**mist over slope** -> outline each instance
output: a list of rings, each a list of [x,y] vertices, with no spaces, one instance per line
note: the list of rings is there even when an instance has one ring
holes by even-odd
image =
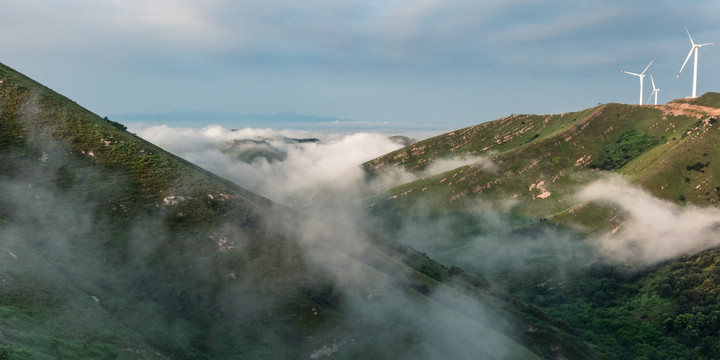
[[[3,321],[0,349],[4,358],[324,358],[435,358],[440,357],[529,359],[552,353],[592,353],[585,343],[568,343],[561,331],[516,303],[487,293],[474,278],[450,274],[448,268],[378,232],[368,231],[360,209],[325,197],[323,204],[305,212],[296,212],[238,186],[165,151],[124,130],[123,125],[104,119],[0,64],[0,112],[2,116],[0,192],[0,245],[3,261],[0,270],[0,309]]]
[[[555,115],[515,115],[423,140],[366,162],[364,174],[332,150],[367,158],[388,141],[383,137],[365,134],[291,145],[293,156],[238,161],[225,151],[220,162],[198,156],[193,160],[239,183],[253,184],[239,168],[252,168],[253,178],[268,178],[266,192],[277,200],[324,217],[342,215],[358,227],[371,228],[446,265],[452,280],[461,278],[530,312],[537,311],[563,334],[581,334],[587,342],[570,337],[562,339],[568,356],[568,343],[595,348],[573,353],[610,358],[658,358],[711,357],[720,350],[715,346],[696,347],[716,335],[707,328],[694,339],[679,329],[684,318],[708,316],[717,310],[711,302],[716,292],[718,282],[707,281],[714,272],[719,234],[717,167],[711,164],[717,155],[718,94],[710,93],[691,101],[681,100],[662,106],[638,106],[607,104],[578,112]],[[216,140],[228,135],[255,150],[265,145],[257,141],[279,141],[293,134],[240,132],[214,127]],[[139,133],[189,159],[198,152],[170,140],[178,129],[155,128]],[[689,282],[675,281],[697,270],[696,260],[706,264]],[[195,139],[204,137],[209,128],[185,133]],[[217,154],[223,153],[223,141],[215,141],[211,146]],[[322,171],[321,163],[332,164],[343,171]],[[425,271],[432,277],[444,278],[444,272]],[[353,206],[361,202],[366,209],[360,212]],[[308,186],[292,188],[294,180]],[[281,194],[272,188],[295,190]],[[599,320],[610,316],[616,319],[611,323]],[[531,324],[525,332],[536,334]],[[703,309],[689,314],[687,309]]]
[[[136,129],[139,136],[181,157],[275,201],[288,204],[303,204],[315,197],[321,189],[357,189],[364,180],[364,173],[358,164],[400,148],[401,144],[384,135],[369,133],[339,134],[322,134],[318,135],[295,131],[280,131],[268,129],[252,129],[232,130],[218,126],[209,126],[201,129],[175,128],[165,125]]]
[[[489,282],[565,323],[616,358],[714,358],[720,355],[720,347],[711,343],[718,334],[716,326],[718,280],[717,248],[720,244],[720,215],[717,205],[720,200],[720,167],[712,160],[720,157],[719,139],[720,94],[710,92],[695,100],[681,99],[662,106],[639,106],[608,104],[576,112],[553,115],[514,115],[424,140],[365,163],[366,170],[374,177],[399,168],[418,173],[440,159],[483,157],[484,163],[474,163],[396,187],[367,200],[368,211],[374,215],[374,225],[442,263],[451,263],[472,274],[485,276]],[[692,334],[693,325],[703,329]]]
[[[0,354],[8,358],[477,358],[521,359],[710,358],[720,357],[720,305],[717,193],[717,114],[720,96],[712,93],[662,106],[607,104],[578,112],[555,115],[514,115],[403,146],[375,133],[332,136],[247,129],[236,131],[214,126],[199,130],[155,126],[128,133],[123,125],[99,117],[0,64],[0,155],[0,314],[3,320]]]

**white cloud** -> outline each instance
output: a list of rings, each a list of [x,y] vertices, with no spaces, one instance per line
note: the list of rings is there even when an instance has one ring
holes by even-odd
[[[282,131],[250,128],[234,131],[215,125],[200,129],[178,128],[162,125],[132,130],[145,139],[185,159],[259,194],[281,203],[303,206],[314,205],[318,207],[338,208],[357,201],[361,196],[377,192],[425,177],[436,175],[463,166],[469,165],[481,167],[487,171],[496,171],[497,166],[486,158],[474,157],[439,159],[428,165],[424,171],[413,173],[401,167],[387,167],[369,182],[361,166],[364,162],[388,153],[401,147],[398,143],[391,141],[386,135],[375,133],[327,134],[315,134],[304,131]],[[318,142],[307,141],[302,143],[291,139],[319,139]]]
[[[246,129],[234,131],[218,126],[209,126],[199,130],[187,128],[174,128],[163,125],[139,130],[138,135],[155,144],[198,165],[233,181],[240,185],[267,197],[280,202],[301,198],[307,201],[323,189],[344,190],[352,190],[362,180],[364,175],[360,166],[363,162],[401,147],[384,135],[369,133],[341,134],[324,134],[320,136],[320,142],[302,142],[288,141],[288,138],[311,138],[315,136],[305,132],[279,131],[264,129]],[[254,150],[246,147],[253,147],[258,151],[270,150],[280,155],[280,159],[270,159],[260,156],[250,162],[238,160],[238,151]],[[240,143],[233,143],[236,141],[253,140],[256,142]]]
[[[579,199],[586,201],[592,201],[610,204],[618,207],[625,217],[618,229],[597,239],[597,244],[602,253],[614,260],[635,262],[645,265],[674,258],[686,254],[692,254],[720,245],[720,209],[714,207],[680,206],[674,203],[654,197],[642,189],[618,179],[596,181],[579,193]]]

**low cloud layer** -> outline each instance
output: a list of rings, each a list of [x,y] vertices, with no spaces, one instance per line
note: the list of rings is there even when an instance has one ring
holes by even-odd
[[[360,133],[345,135],[324,135],[319,139],[305,132],[279,131],[264,129],[247,129],[234,131],[218,126],[210,126],[202,129],[174,128],[163,125],[139,130],[138,135],[183,158],[233,181],[242,186],[274,200],[283,202],[290,197],[301,198],[320,186],[353,182],[362,177],[359,166],[363,162],[401,147],[382,134]]]
[[[485,158],[446,159],[438,160],[421,173],[411,173],[402,168],[389,168],[368,184],[360,165],[366,161],[401,147],[384,135],[367,133],[316,136],[310,133],[255,129],[233,131],[217,126],[211,126],[199,130],[158,126],[139,130],[140,136],[182,157],[264,196],[283,203],[299,206],[315,205],[350,219],[359,215],[358,210],[347,207],[364,194],[385,189],[466,165],[481,166],[489,171],[495,171],[497,166]],[[618,178],[595,181],[577,194],[579,200],[615,205],[624,216],[620,226],[611,233],[593,240],[602,255],[614,261],[635,263],[646,265],[697,252],[720,245],[720,209],[682,206],[655,197],[645,191]],[[423,245],[423,236],[403,236],[405,242],[430,252],[431,248]],[[249,160],[238,157],[238,151],[252,152],[264,150],[264,154]],[[448,224],[433,224],[430,233],[441,234]],[[406,225],[408,235],[413,233],[412,229],[427,228],[427,224]],[[491,221],[492,227],[501,228],[507,224],[503,221]],[[478,216],[487,217],[488,211],[482,210]]]
[[[505,336],[518,330],[505,319],[493,318],[478,301],[440,288],[429,294],[434,300],[429,303],[395,288],[404,275],[379,273],[361,261],[353,260],[353,256],[364,257],[367,251],[377,252],[367,238],[367,224],[360,199],[363,194],[468,165],[482,166],[492,172],[496,166],[484,158],[448,159],[436,161],[421,173],[412,173],[393,166],[369,182],[361,166],[363,162],[402,147],[384,135],[368,133],[329,135],[256,129],[233,131],[216,125],[198,130],[156,126],[137,131],[138,135],[196,164],[276,201],[302,207],[307,218],[287,230],[300,238],[304,258],[333,280],[337,291],[343,294],[345,319],[333,332],[337,341],[325,344],[310,354],[311,358],[333,357],[335,353],[350,354],[367,354],[380,349],[374,356],[385,357],[391,354],[400,358],[432,358],[444,356],[454,358],[524,358],[533,356],[530,352],[520,348]],[[352,334],[355,328],[378,329],[376,334]],[[397,339],[415,339],[416,343],[398,348]],[[422,229],[444,226],[441,222],[426,221]],[[397,238],[401,242],[412,245],[407,238]],[[424,238],[438,232],[426,231]],[[482,341],[475,337],[482,333]]]
[[[612,179],[598,181],[589,185],[577,195],[582,200],[609,204],[618,208],[624,215],[624,221],[611,233],[596,239],[597,245],[604,255],[615,261],[639,263],[646,265],[688,254],[692,254],[720,245],[720,209],[712,207],[700,207],[691,205],[681,206],[669,201],[656,198],[644,190],[619,179]]]
[[[371,190],[380,190],[466,165],[474,164],[492,170],[496,166],[484,158],[443,159],[436,161],[421,173],[412,173],[400,168],[388,169],[370,184],[365,183],[365,174],[360,164],[397,149],[403,146],[385,135],[374,133],[333,134],[319,134],[300,131],[280,131],[268,129],[252,129],[232,130],[219,126],[209,126],[201,129],[177,128],[161,125],[135,130],[139,136],[181,157],[263,196],[282,203],[302,206],[306,206],[329,192],[336,196],[344,196],[346,200]]]

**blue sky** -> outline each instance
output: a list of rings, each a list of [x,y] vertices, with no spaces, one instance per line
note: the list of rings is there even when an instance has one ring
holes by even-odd
[[[264,0],[260,1],[194,0],[0,0],[0,61],[66,95],[101,116],[125,113],[158,113],[189,110],[257,114],[294,113],[349,120],[365,124],[392,124],[396,127],[424,126],[450,130],[516,113],[555,113],[579,110],[607,102],[637,103],[640,82],[619,70],[639,72],[656,56],[651,69],[660,92],[660,102],[691,95],[692,68],[690,63],[678,80],[674,78],[691,46],[682,24],[686,23],[696,43],[720,41],[720,1],[640,1],[434,0]],[[701,48],[698,93],[720,90],[720,45]],[[650,81],[646,78],[645,98],[651,93]]]

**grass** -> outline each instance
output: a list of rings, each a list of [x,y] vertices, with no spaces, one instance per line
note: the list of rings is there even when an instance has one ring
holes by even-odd
[[[517,115],[463,129],[419,142],[366,163],[367,170],[376,177],[387,166],[402,166],[412,170],[421,169],[437,159],[478,155],[486,156],[502,170],[495,171],[471,166],[466,166],[400,186],[370,200],[374,204],[390,200],[409,209],[429,199],[444,199],[438,206],[461,209],[471,207],[478,201],[502,201],[509,197],[517,199],[516,211],[539,217],[549,217],[568,210],[578,204],[573,195],[582,185],[604,176],[596,170],[615,171],[644,186],[655,195],[674,201],[682,195],[691,203],[713,202],[715,198],[713,182],[707,178],[716,178],[711,165],[703,176],[691,176],[689,184],[676,181],[677,174],[684,172],[686,166],[703,160],[687,156],[693,154],[720,155],[717,148],[710,145],[717,133],[709,122],[682,115],[664,115],[660,108],[615,104],[606,104],[579,112],[544,116]],[[678,158],[687,163],[675,163]]]

